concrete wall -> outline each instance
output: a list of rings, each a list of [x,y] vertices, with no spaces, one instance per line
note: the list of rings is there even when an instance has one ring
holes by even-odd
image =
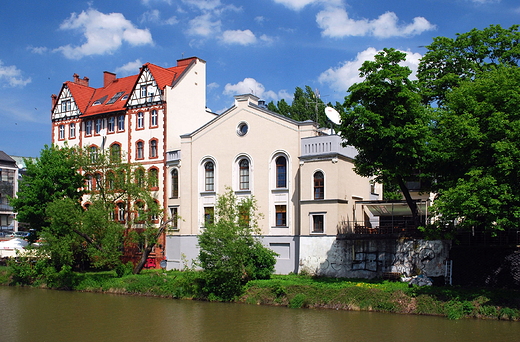
[[[431,241],[416,239],[378,239],[336,240],[336,236],[325,236],[321,237],[301,237],[300,246],[300,272],[304,271],[313,274],[334,277],[363,278],[372,278],[381,277],[384,272],[395,272],[407,276],[422,274],[433,277],[441,276],[445,273],[444,261],[448,259],[451,242],[438,240]]]

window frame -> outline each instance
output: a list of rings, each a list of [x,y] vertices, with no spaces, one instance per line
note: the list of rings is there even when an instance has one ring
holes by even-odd
[[[117,131],[120,132],[124,132],[125,130],[125,123],[126,119],[124,114],[117,116]]]
[[[239,190],[243,191],[247,191],[250,190],[250,180],[251,172],[250,163],[249,159],[245,158],[241,158],[238,163],[238,171],[239,169],[238,176]],[[248,165],[243,165],[243,163],[245,163]]]
[[[204,170],[204,191],[207,192],[215,192],[215,162],[212,160],[208,160],[203,163]],[[212,168],[210,169],[209,170],[208,166],[210,163]]]
[[[325,232],[325,213],[312,213],[310,214],[311,218],[310,219],[311,229],[311,233],[314,234],[324,234]],[[316,229],[317,226],[322,229]]]
[[[115,132],[116,122],[115,118],[116,117],[112,116],[107,119],[107,132],[109,133],[113,133]]]
[[[144,158],[144,141],[140,140],[139,139],[136,143],[136,150],[135,159],[138,160],[143,160]]]
[[[92,136],[92,120],[86,120],[85,123],[85,136]]]
[[[154,109],[150,111],[150,128],[154,128],[158,127],[158,111]]]
[[[149,168],[147,173],[148,177],[150,190],[155,191],[159,190],[159,169],[156,167],[152,167],[150,168]],[[155,173],[155,176],[152,174]]]
[[[64,124],[60,124],[58,127],[58,140],[65,140],[65,126]]]
[[[173,168],[170,173],[171,185],[171,187],[170,198],[175,199],[179,198],[179,172],[177,168]]]
[[[318,170],[314,172],[313,177],[313,199],[316,200],[323,200],[325,197],[325,178],[324,173],[320,170]],[[321,178],[319,177],[321,174]]]
[[[140,130],[144,129],[144,114],[143,112],[139,112],[137,113],[136,126],[136,130]]]
[[[275,158],[275,188],[278,189],[286,189],[288,188],[287,183],[287,157],[284,155],[280,155]],[[283,159],[284,163],[280,163],[278,162]],[[282,177],[281,176],[283,175],[283,179],[281,179]]]
[[[285,204],[276,204],[275,207],[275,227],[288,227],[287,222],[287,205]]]
[[[74,122],[73,122],[69,124],[69,139],[75,139],[76,137],[76,126]]]
[[[149,159],[155,159],[159,157],[158,150],[158,145],[159,147],[158,140],[159,139],[154,138],[149,141],[149,147],[150,151],[149,152]]]

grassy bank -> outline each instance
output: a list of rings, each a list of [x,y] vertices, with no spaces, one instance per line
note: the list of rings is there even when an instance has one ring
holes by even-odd
[[[243,294],[234,300],[239,303],[285,306],[293,308],[318,308],[371,311],[407,314],[434,315],[444,316],[451,319],[470,318],[511,320],[520,321],[520,292],[511,290],[447,287],[410,287],[406,284],[397,282],[326,278],[320,278],[297,275],[275,276],[269,280],[250,281],[245,287]],[[205,299],[200,293],[200,280],[197,272],[161,271],[154,270],[135,275],[116,277],[116,272],[74,273],[71,289],[78,291],[100,292],[186,299]],[[0,267],[0,284],[12,286],[12,281],[9,277],[7,267]],[[34,283],[34,287],[46,287],[45,283]]]

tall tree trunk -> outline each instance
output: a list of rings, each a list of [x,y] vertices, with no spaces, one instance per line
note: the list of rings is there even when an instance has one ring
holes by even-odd
[[[412,214],[412,218],[415,228],[417,228],[420,224],[418,212],[418,208],[416,202],[412,198],[410,194],[410,192],[405,183],[402,177],[398,177],[397,181],[401,191],[403,194]]]
[[[174,220],[174,218],[171,218],[161,224],[152,242],[147,243],[142,253],[142,255],[139,261],[136,265],[133,270],[133,274],[139,274],[142,270],[143,269],[145,264],[157,241],[160,237],[166,228],[168,224]]]

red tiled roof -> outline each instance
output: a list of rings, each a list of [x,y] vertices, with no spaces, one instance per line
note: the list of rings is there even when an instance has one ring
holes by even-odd
[[[105,87],[96,89],[89,102],[89,106],[82,116],[87,116],[124,110],[126,104],[129,98],[137,80],[137,74],[122,78],[118,78]],[[98,101],[101,100],[102,104],[95,105],[96,101]],[[128,98],[124,100],[120,99],[127,94]],[[119,97],[116,99],[112,98],[119,93]]]
[[[140,75],[141,74],[121,78],[117,78],[105,87],[99,88],[94,88],[70,81],[64,82],[64,87],[68,86],[83,117],[124,110],[132,92]],[[165,68],[149,63],[144,64],[141,73],[146,67],[150,70],[159,88],[163,89],[167,86],[171,86],[191,64],[197,57],[192,57],[177,61],[177,66],[168,68]],[[116,100],[110,101],[117,93],[122,93]],[[129,95],[128,99],[120,100],[125,95]],[[99,100],[100,104],[94,105]]]
[[[93,88],[75,83],[71,81],[66,81],[64,86],[68,87],[74,100],[80,111],[83,115],[86,111],[91,98],[95,91],[95,88]]]

